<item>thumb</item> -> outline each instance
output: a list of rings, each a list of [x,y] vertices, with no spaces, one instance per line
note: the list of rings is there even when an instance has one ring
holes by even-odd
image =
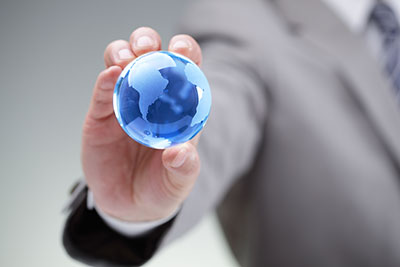
[[[167,149],[163,151],[162,160],[164,166],[167,171],[164,184],[166,192],[168,192],[175,198],[182,201],[188,195],[196,180],[199,174],[200,168],[200,160],[198,154],[197,149],[194,144],[187,142],[187,143],[172,147]]]

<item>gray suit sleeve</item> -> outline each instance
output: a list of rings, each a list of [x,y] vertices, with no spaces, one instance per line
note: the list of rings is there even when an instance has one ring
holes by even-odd
[[[86,189],[72,203],[72,208],[65,225],[63,235],[64,246],[71,257],[95,266],[140,266],[153,256],[160,246],[168,244],[192,227],[208,212],[215,208],[232,185],[251,168],[261,142],[267,114],[267,87],[264,83],[267,77],[260,77],[256,51],[260,49],[253,47],[258,43],[255,39],[257,35],[250,22],[239,18],[249,18],[261,9],[247,1],[212,1],[199,2],[191,8],[184,19],[182,32],[192,35],[200,43],[203,53],[203,69],[211,86],[213,102],[210,116],[199,143],[199,151],[202,164],[200,175],[193,190],[176,217],[140,238],[130,238],[122,235],[105,225],[95,210],[88,210],[85,203]],[[271,63],[263,65],[263,72],[274,74],[265,68],[275,65]]]
[[[201,170],[200,175],[192,192],[184,203],[181,211],[163,241],[163,246],[181,235],[196,224],[206,213],[214,209],[234,182],[251,168],[263,135],[264,124],[267,116],[267,88],[257,71],[257,62],[255,50],[253,46],[253,35],[252,28],[235,15],[240,14],[244,17],[249,16],[256,7],[244,1],[205,1],[191,7],[184,19],[182,32],[192,35],[199,42],[203,52],[203,63],[202,68],[208,78],[212,92],[212,104],[210,116],[199,143],[199,150],[201,162]],[[229,14],[224,14],[226,7],[229,7]]]

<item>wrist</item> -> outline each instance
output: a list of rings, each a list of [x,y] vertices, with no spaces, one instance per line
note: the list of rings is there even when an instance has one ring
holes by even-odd
[[[132,237],[136,237],[145,234],[159,226],[166,223],[172,219],[176,216],[180,209],[179,207],[167,216],[160,219],[149,220],[143,221],[129,221],[118,218],[111,215],[103,211],[96,204],[93,197],[93,194],[89,189],[87,197],[87,205],[88,209],[95,209],[101,219],[112,229],[121,234],[125,236]]]

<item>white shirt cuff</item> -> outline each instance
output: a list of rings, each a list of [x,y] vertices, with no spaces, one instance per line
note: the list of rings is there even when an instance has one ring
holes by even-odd
[[[99,215],[102,219],[109,227],[122,235],[129,237],[137,237],[147,233],[150,231],[172,219],[178,213],[179,209],[173,212],[172,214],[165,218],[158,220],[146,222],[133,222],[123,221],[119,219],[112,217],[105,213],[95,206],[94,198],[93,197],[93,193],[88,189],[87,202],[87,209],[95,209]]]

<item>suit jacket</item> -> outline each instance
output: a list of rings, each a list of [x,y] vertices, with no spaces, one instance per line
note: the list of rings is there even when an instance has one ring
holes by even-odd
[[[378,64],[371,56],[363,39],[352,33],[330,9],[317,0],[218,0],[197,2],[186,15],[182,31],[194,36],[202,46],[204,57],[203,69],[211,85],[213,97],[212,111],[202,136],[199,147],[202,163],[201,173],[193,191],[174,220],[143,237],[136,239],[127,239],[107,228],[93,211],[86,210],[83,204],[76,206],[68,219],[64,234],[64,244],[72,256],[92,264],[140,265],[153,255],[158,249],[182,235],[197,223],[203,215],[217,207],[219,219],[234,254],[240,264],[247,267],[274,266],[400,266],[400,113],[391,89],[391,85]]]

